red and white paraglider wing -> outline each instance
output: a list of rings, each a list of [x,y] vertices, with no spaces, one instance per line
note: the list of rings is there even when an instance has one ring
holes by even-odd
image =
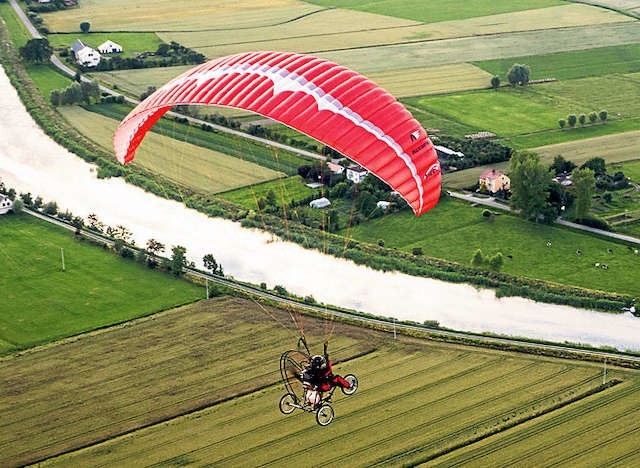
[[[115,154],[122,164],[130,162],[146,133],[162,115],[176,105],[218,105],[248,110],[280,122],[310,136],[345,155],[386,182],[404,198],[418,216],[434,207],[439,199],[441,176],[436,152],[424,129],[396,99],[373,82],[351,70],[328,61],[303,54],[272,52],[259,52],[234,55],[207,62],[190,70],[166,84],[142,102],[122,121],[114,136]]]

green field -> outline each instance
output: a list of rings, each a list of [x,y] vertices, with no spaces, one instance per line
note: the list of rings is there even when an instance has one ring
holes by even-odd
[[[203,295],[202,289],[173,277],[149,270],[140,265],[127,261],[85,242],[77,241],[70,232],[22,214],[22,216],[0,216],[0,286],[4,292],[0,320],[0,354],[36,345],[148,314],[195,300]],[[64,249],[65,271],[61,268],[61,249]]]
[[[0,3],[0,15],[3,19],[6,25],[12,40],[16,47],[17,48],[22,47],[31,37],[26,28],[20,20],[9,3]]]
[[[350,235],[353,239],[375,244],[381,239],[385,242],[385,246],[411,252],[413,248],[420,247],[426,256],[445,259],[468,265],[476,249],[482,249],[484,254],[492,255],[501,251],[504,257],[503,272],[533,278],[539,278],[557,283],[636,296],[640,295],[640,286],[637,281],[637,271],[640,259],[628,251],[625,245],[591,236],[585,233],[554,226],[531,223],[503,213],[489,219],[482,217],[483,207],[471,207],[466,203],[443,199],[435,208],[424,216],[418,217],[407,211],[373,220],[351,228]],[[609,264],[609,270],[593,268],[596,262]],[[552,248],[546,247],[547,240],[552,242]],[[582,250],[582,255],[576,256],[576,249]]]
[[[610,172],[619,170],[624,172],[625,176],[630,177],[634,182],[640,183],[640,153],[638,160],[630,161],[625,162],[621,164],[614,164],[607,170]]]
[[[73,81],[68,77],[58,72],[49,64],[38,65],[34,64],[29,64],[25,67],[29,76],[33,81],[48,102],[50,95],[53,90],[60,90],[69,86]]]
[[[289,205],[292,200],[296,200],[307,197],[314,193],[319,193],[319,189],[312,189],[306,186],[299,176],[290,177],[238,189],[219,194],[221,198],[243,206],[249,209],[257,209],[257,199],[266,197],[269,191],[273,191],[276,196],[276,202],[277,206],[282,206],[283,197],[285,205]]]
[[[19,384],[11,377],[17,368],[21,369],[20,391],[0,396],[0,407],[8,407],[0,433],[0,446],[9,462],[23,464],[67,451],[65,455],[47,460],[46,465],[163,465],[208,464],[230,466],[298,466],[310,463],[332,465],[339,462],[357,465],[414,463],[493,432],[504,438],[545,418],[524,422],[540,411],[550,411],[548,416],[561,418],[565,410],[575,415],[571,430],[593,431],[592,418],[602,417],[607,403],[615,402],[615,413],[637,414],[636,400],[640,390],[639,373],[610,368],[608,377],[622,379],[624,383],[587,398],[579,398],[585,391],[595,390],[603,378],[600,365],[483,350],[402,338],[339,326],[330,347],[338,373],[352,372],[359,376],[360,388],[354,397],[334,396],[335,421],[325,429],[317,426],[312,415],[297,412],[288,416],[280,414],[276,405],[285,390],[278,381],[278,354],[294,345],[296,335],[280,326],[290,320],[286,312],[272,309],[266,314],[246,300],[218,299],[160,315],[122,328],[0,363],[0,377],[12,388]],[[638,418],[627,417],[609,423],[610,430],[637,432]],[[606,454],[617,457],[638,457],[634,446],[607,447]],[[86,376],[86,361],[108,349],[110,353],[97,369]],[[323,323],[304,318],[309,337],[321,338]],[[66,394],[49,391],[62,380],[73,393],[73,401]],[[558,453],[554,444],[540,449],[542,455],[553,456]],[[526,438],[513,446],[525,453],[529,446]],[[579,455],[581,447],[568,448],[562,456]],[[55,359],[62,359],[69,364],[62,371],[54,366]],[[552,410],[572,398],[579,399],[562,409]],[[89,411],[97,404],[103,411]],[[46,379],[55,371],[57,378]]]
[[[161,175],[186,187],[199,191],[214,193],[278,178],[278,172],[249,162],[249,157],[244,160],[192,144],[187,142],[150,132],[138,150],[135,163],[153,172]],[[112,140],[118,121],[75,106],[73,107],[60,107],[58,111],[79,131],[103,147],[108,151],[112,151]]]
[[[424,7],[423,0],[404,0],[400,2],[393,0],[370,0],[366,1],[356,0],[309,0],[309,3],[325,6],[334,6],[340,8],[346,8],[421,21],[427,23],[492,15],[510,12],[548,7],[565,4],[558,0],[468,0],[460,2],[452,2],[448,0],[430,0],[428,9]]]
[[[503,59],[475,62],[474,65],[493,75],[499,75],[505,82],[507,73],[514,63],[528,64],[531,69],[531,79],[555,78],[561,80],[566,80],[605,75],[640,72],[640,44],[630,44],[623,46],[606,47],[534,56],[511,57]]]
[[[75,34],[49,34],[48,39],[51,45],[55,48],[69,48],[74,41],[79,39],[88,45],[96,49],[103,43],[108,40],[112,40],[123,47],[123,57],[134,56],[142,52],[155,52],[162,42],[155,33],[115,33],[111,32],[97,33],[90,32],[86,34],[79,32]]]

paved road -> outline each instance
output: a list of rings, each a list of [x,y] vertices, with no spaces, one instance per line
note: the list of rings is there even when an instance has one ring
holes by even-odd
[[[185,118],[191,122],[199,125],[206,124],[219,131],[251,140],[265,145],[284,150],[307,157],[323,161],[327,159],[325,156],[256,136],[220,125],[215,124],[199,119],[173,112],[169,112],[166,114]],[[11,4],[33,37],[38,38],[42,37],[18,5],[16,0],[10,0]],[[76,70],[72,69],[65,64],[54,54],[50,59],[53,65],[66,74],[72,77],[76,75]],[[101,91],[116,96],[122,95],[120,93],[101,85],[100,87]],[[125,96],[124,95],[126,101],[135,105],[141,101]],[[92,81],[83,76],[81,76],[82,81]]]
[[[18,15],[29,31],[32,37],[37,38],[43,38],[35,27],[30,21],[24,12],[17,3],[16,0],[9,0],[11,5]]]
[[[434,336],[443,336],[464,339],[471,339],[490,344],[499,344],[545,350],[568,352],[574,354],[600,358],[619,359],[634,362],[640,362],[640,357],[623,353],[582,349],[569,346],[535,343],[514,339],[488,336],[472,333],[444,330],[430,329],[417,325],[412,325],[401,323],[396,324],[387,320],[378,319],[356,315],[320,306],[308,304],[291,299],[281,297],[252,285],[241,283],[222,277],[213,275],[192,269],[186,268],[185,272],[197,277],[205,279],[213,283],[221,284],[233,289],[249,293],[255,296],[266,298],[285,305],[292,305],[299,309],[344,318],[364,324],[381,326],[391,333],[394,329],[403,330],[426,332]],[[74,227],[62,221],[25,208],[24,212],[33,216],[63,227],[71,231],[75,231]],[[104,244],[113,245],[113,241],[105,237],[90,231],[82,230],[82,235]]]
[[[611,232],[571,222],[558,217],[555,223],[565,226],[584,231],[615,239],[633,243],[640,244],[640,239],[630,236]],[[449,191],[448,194],[455,198],[507,211],[512,211],[510,206],[497,202],[494,197],[484,198],[476,197],[471,194],[465,194]]]

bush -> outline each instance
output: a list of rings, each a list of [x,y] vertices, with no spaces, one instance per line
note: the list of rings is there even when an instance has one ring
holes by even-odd
[[[421,247],[417,247],[412,249],[412,254],[415,256],[422,256],[423,254],[423,250]]]
[[[575,221],[580,224],[602,230],[608,231],[612,230],[611,229],[610,225],[605,221],[601,219],[593,217],[587,217],[583,218],[579,218]]]
[[[604,122],[607,120],[608,116],[608,112],[605,110],[601,110],[598,115],[601,121]]]
[[[578,118],[580,124],[583,125],[586,123],[586,115],[584,114],[580,114]]]
[[[56,202],[54,201],[50,201],[52,202],[49,202],[44,205],[43,212],[48,215],[53,216],[58,212],[58,206]]]
[[[589,117],[590,124],[591,123],[595,123],[597,121],[598,117],[596,113],[597,112],[591,112],[588,117]]]
[[[560,127],[561,128],[565,128],[567,123],[565,119],[560,119],[559,118],[558,123]]]
[[[567,118],[568,123],[570,127],[574,127],[575,126],[577,122],[577,118],[575,114],[570,114]]]

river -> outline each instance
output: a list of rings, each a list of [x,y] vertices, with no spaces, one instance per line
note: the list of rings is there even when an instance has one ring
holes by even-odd
[[[231,221],[207,217],[176,202],[162,199],[117,179],[100,180],[96,176],[96,169],[54,142],[36,125],[22,104],[2,68],[0,68],[0,113],[5,116],[0,122],[0,179],[18,191],[41,196],[46,201],[55,200],[62,209],[84,217],[94,212],[107,225],[123,225],[132,230],[137,245],[144,245],[149,238],[154,238],[169,246],[179,245],[186,246],[188,259],[201,263],[202,256],[211,252],[223,266],[226,274],[254,283],[266,282],[269,287],[280,285],[300,296],[313,295],[318,301],[404,320],[437,320],[441,325],[458,330],[493,333],[559,342],[585,343],[597,346],[610,346],[622,350],[640,350],[640,320],[628,313],[616,315],[536,302],[521,298],[496,298],[493,291],[397,273],[385,273],[309,250],[259,231],[246,229]]]

